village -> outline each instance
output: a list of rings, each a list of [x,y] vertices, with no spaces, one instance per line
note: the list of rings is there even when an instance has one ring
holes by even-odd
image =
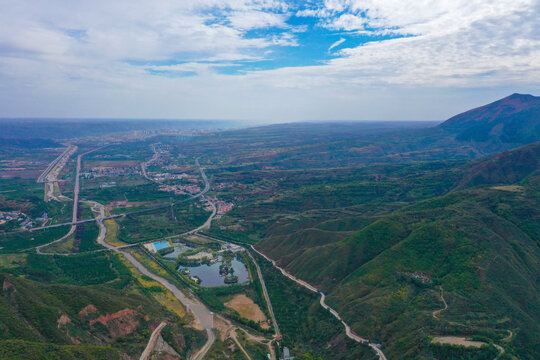
[[[5,211],[7,212],[0,211],[0,226],[9,223],[7,222],[15,221],[19,222],[21,229],[28,230],[34,227],[35,223],[30,217],[23,213],[18,211]],[[46,212],[40,217],[35,220],[38,221],[43,222],[48,220],[48,216]]]

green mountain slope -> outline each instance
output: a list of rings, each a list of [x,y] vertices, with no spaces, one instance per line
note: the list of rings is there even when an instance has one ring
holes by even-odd
[[[459,185],[459,189],[484,184],[510,184],[518,182],[522,180],[536,170],[540,168],[540,141],[532,144],[516,149],[501,153],[487,159],[483,159],[476,162],[466,170],[462,180]]]
[[[256,246],[277,260],[291,272],[327,292],[329,304],[334,306],[358,333],[382,343],[389,359],[430,359],[441,350],[430,344],[430,335],[484,336],[506,347],[507,355],[513,353],[524,359],[536,359],[540,354],[540,224],[538,211],[540,184],[538,165],[540,146],[536,143],[482,160],[449,171],[460,176],[455,179],[455,190],[443,195],[411,204],[396,211],[374,216],[348,227],[354,217],[341,221],[337,219],[308,225],[313,228],[332,226],[340,231],[325,233],[323,241],[313,236],[313,231],[297,230],[296,236],[285,236],[288,221],[275,222],[263,241]],[[443,307],[439,285],[443,289],[449,308],[436,320],[432,312]],[[513,334],[510,343],[500,341],[509,333]],[[298,237],[299,232],[308,238]]]
[[[138,359],[147,344],[151,331],[162,321],[168,321],[167,329],[175,334],[176,340],[187,351],[185,336],[190,338],[201,337],[194,330],[183,328],[187,321],[162,306],[148,294],[164,291],[156,288],[143,289],[115,255],[94,254],[69,257],[57,256],[43,256],[32,254],[5,255],[0,264],[0,359]]]

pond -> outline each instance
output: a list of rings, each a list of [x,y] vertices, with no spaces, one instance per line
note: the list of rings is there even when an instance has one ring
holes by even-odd
[[[189,251],[196,249],[193,247],[188,246],[182,243],[174,243],[174,251],[170,253],[163,256],[164,258],[168,259],[172,259],[176,260],[180,254]]]
[[[219,269],[222,262],[222,258],[220,255],[216,263],[209,265],[205,264],[190,266],[180,266],[178,270],[186,268],[189,270],[192,276],[197,276],[201,280],[200,285],[204,287],[212,287],[225,285],[225,277],[219,275]],[[231,263],[234,270],[234,275],[238,276],[238,283],[244,283],[249,281],[249,273],[244,263],[234,258]]]
[[[158,251],[162,249],[170,247],[170,243],[167,241],[160,241],[158,242],[154,242],[153,244],[156,251]]]

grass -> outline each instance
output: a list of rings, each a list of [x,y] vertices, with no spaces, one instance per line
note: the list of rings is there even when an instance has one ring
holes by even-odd
[[[182,319],[186,318],[187,312],[185,306],[168,290],[156,281],[142,274],[128,261],[122,256],[122,262],[129,270],[132,276],[135,278],[142,288],[145,291],[159,303]]]
[[[283,346],[289,347],[294,355],[309,353],[320,355],[324,358],[341,359],[372,359],[374,355],[367,347],[347,338],[342,324],[327,311],[322,308],[319,303],[319,295],[301,287],[293,281],[286,278],[266,260],[256,254],[257,260],[263,274],[278,324],[283,335]]]
[[[0,255],[0,268],[9,269],[18,267],[25,263],[27,259],[27,254],[4,254]]]
[[[42,251],[45,253],[53,253],[60,254],[71,253],[74,247],[75,238],[75,234],[71,234],[70,236],[63,240],[50,245],[43,248]]]
[[[105,242],[111,245],[116,247],[126,245],[126,243],[122,242],[117,239],[118,231],[118,224],[112,219],[108,219],[103,222],[106,227],[107,232],[105,238]]]
[[[0,252],[6,253],[9,252],[14,252],[48,243],[61,237],[68,233],[70,226],[59,226],[61,227],[52,228],[30,232],[28,231],[6,234],[0,236]]]

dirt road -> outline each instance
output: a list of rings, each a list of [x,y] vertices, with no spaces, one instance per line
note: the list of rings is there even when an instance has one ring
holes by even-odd
[[[145,349],[141,355],[139,359],[140,360],[148,360],[149,357],[154,348],[159,335],[161,331],[167,324],[164,320],[158,326],[152,333],[148,343]]]
[[[438,317],[442,311],[444,311],[448,309],[448,305],[444,297],[444,291],[441,285],[440,288],[440,298],[444,305],[445,306],[441,309],[433,311],[433,315],[432,313],[433,318],[438,319],[440,318]]]
[[[252,244],[251,246],[252,249],[267,260],[271,262],[275,268],[279,270],[282,274],[292,280],[311,291],[318,292],[321,296],[320,303],[322,307],[330,311],[330,313],[336,317],[344,325],[347,336],[353,340],[357,342],[368,344],[376,353],[381,360],[388,360],[384,354],[377,344],[368,342],[370,341],[357,335],[351,330],[350,326],[343,321],[338,312],[333,309],[325,303],[325,294],[313,286],[303,280],[297,278],[280,267],[276,263],[276,262],[257,250]]]

